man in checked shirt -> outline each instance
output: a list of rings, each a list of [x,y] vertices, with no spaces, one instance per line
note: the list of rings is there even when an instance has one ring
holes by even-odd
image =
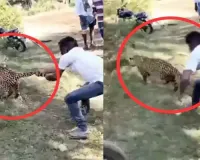
[[[102,14],[104,14],[103,7],[103,0],[93,0],[94,9],[93,7],[93,9],[95,14],[96,14],[98,22],[98,25],[99,31],[100,32],[102,39],[104,35],[104,21],[103,23],[104,19],[104,15]]]

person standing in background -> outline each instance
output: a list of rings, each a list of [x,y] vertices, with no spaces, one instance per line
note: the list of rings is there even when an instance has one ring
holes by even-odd
[[[98,23],[99,32],[100,32],[102,39],[104,35],[104,17],[103,13],[104,15],[103,4],[103,0],[93,0],[94,9],[93,9],[97,17]]]
[[[92,2],[92,0],[76,0],[75,3],[76,12],[80,19],[80,23],[82,32],[82,36],[84,41],[84,49],[87,50],[89,49],[87,42],[87,30],[89,27],[90,41],[90,48],[92,48],[94,47],[93,42],[93,38],[94,26],[96,25],[96,21],[95,17],[93,13]]]

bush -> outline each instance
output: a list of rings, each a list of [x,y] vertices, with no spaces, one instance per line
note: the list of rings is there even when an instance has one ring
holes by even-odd
[[[120,6],[126,2],[128,2],[127,7],[127,9],[129,9],[133,11],[133,12],[146,11],[146,12],[150,11],[151,4],[153,0],[131,0],[122,2],[124,1],[122,0],[104,0],[104,12],[105,16],[110,16],[116,14],[116,9],[120,7]]]
[[[17,27],[21,28],[22,16],[20,12],[16,9],[15,8],[8,5],[7,6],[6,0],[0,0],[0,26],[4,27],[6,29],[12,29],[16,27]]]
[[[43,12],[50,11],[56,9],[55,5],[54,4],[55,1],[53,0],[38,0],[37,2],[33,4],[32,8],[30,10],[29,9],[27,14],[30,15],[34,15],[34,14]]]
[[[121,4],[121,0],[104,0],[104,15],[106,16],[110,16],[114,14],[116,14],[116,10]]]

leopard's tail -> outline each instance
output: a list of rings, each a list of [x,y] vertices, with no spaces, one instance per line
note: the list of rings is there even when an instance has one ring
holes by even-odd
[[[41,42],[45,43],[53,41],[51,40],[41,40]]]
[[[34,71],[36,72],[29,72],[21,73],[17,73],[16,78],[19,79],[25,77],[29,77],[33,75],[35,75],[39,77],[45,77],[45,74],[39,71]]]

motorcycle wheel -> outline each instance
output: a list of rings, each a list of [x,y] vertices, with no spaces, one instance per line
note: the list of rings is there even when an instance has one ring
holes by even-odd
[[[25,52],[27,48],[23,40],[19,39],[16,39],[15,43],[17,43],[17,46],[15,46],[15,49],[19,51],[20,52]]]
[[[104,160],[127,160],[126,156],[125,155],[122,150],[111,142],[109,141],[104,141],[104,156],[103,154]]]
[[[154,33],[153,32],[154,30],[151,24],[148,24],[148,25],[142,28],[141,29],[148,34]],[[142,24],[143,23],[147,21],[145,20],[137,19],[137,23]]]

